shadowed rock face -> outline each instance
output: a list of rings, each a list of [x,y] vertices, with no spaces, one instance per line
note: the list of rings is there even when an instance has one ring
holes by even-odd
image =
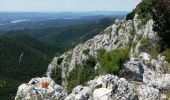
[[[143,82],[143,76],[144,70],[143,65],[139,62],[141,61],[129,61],[125,63],[124,63],[122,67],[122,68],[119,73],[120,77],[123,77],[130,81],[136,81]]]

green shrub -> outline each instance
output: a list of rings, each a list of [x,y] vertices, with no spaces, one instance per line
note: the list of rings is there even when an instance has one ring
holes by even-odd
[[[61,75],[62,75],[62,71],[61,68],[57,67],[56,68],[52,70],[52,74],[51,77],[57,84],[61,84],[62,80]]]
[[[135,41],[131,44],[134,49],[138,43],[139,42]]]
[[[168,49],[166,50],[161,54],[165,56],[167,62],[168,61],[170,64],[170,49]]]
[[[152,58],[156,59],[157,55],[158,57],[159,51],[154,49],[155,50],[150,51],[150,54]]]
[[[5,87],[6,85],[6,81],[2,80],[0,80],[0,89]]]
[[[160,51],[159,40],[157,41],[151,42],[153,41],[151,41],[147,38],[142,38],[141,42],[141,46],[139,48],[139,53],[142,52],[146,52],[151,55],[152,58],[156,58],[158,55]]]
[[[67,92],[70,93],[73,88],[78,85],[85,85],[87,81],[88,81],[94,78],[95,76],[103,74],[109,74],[107,73],[113,74],[117,74],[121,65],[124,60],[128,58],[129,50],[129,48],[125,48],[127,49],[118,49],[108,52],[103,49],[100,49],[98,52],[98,59],[100,63],[101,67],[96,70],[94,70],[94,66],[96,65],[96,59],[93,57],[89,55],[89,57],[88,59],[84,61],[82,65],[76,65],[76,68],[72,70],[69,74],[67,89]]]
[[[145,37],[143,39],[142,37],[141,43],[140,41],[141,45],[139,48],[139,51],[142,52],[148,52],[148,49],[147,48],[149,47],[150,43],[149,39]]]
[[[145,19],[142,21],[145,22],[152,18],[153,9],[154,3],[153,5],[153,0],[142,0],[142,2],[137,6],[136,10],[139,15],[141,19]]]
[[[170,0],[155,0],[155,13],[153,15],[154,26],[153,27],[154,31],[156,31],[157,32],[159,37],[160,37],[161,41],[160,40],[161,46],[160,44],[161,48],[161,51],[163,51],[170,48],[170,27],[169,29],[170,25]]]
[[[57,61],[57,63],[59,66],[62,62],[63,60],[64,59],[59,57]]]
[[[155,0],[142,0],[141,3],[139,3],[135,9],[126,16],[126,20],[132,20],[134,17],[136,12],[139,16],[141,20],[142,19],[144,20],[142,21],[144,25],[149,19],[153,18],[152,17],[153,11],[154,2],[153,1]]]
[[[83,50],[83,54],[88,55],[89,55],[90,49],[85,49],[87,50]]]
[[[133,10],[133,11],[127,14],[126,19],[127,20],[132,20],[134,18],[135,14],[135,10]]]
[[[83,65],[76,65],[76,68],[72,70],[69,74],[67,89],[67,92],[70,93],[72,89],[78,85],[85,85],[87,81],[88,81],[94,78],[95,76],[95,72],[94,67],[96,64],[96,59],[94,57],[90,56],[89,57],[85,62],[84,60]]]
[[[137,35],[137,38],[135,39],[139,40],[144,36],[141,34]]]
[[[108,52],[103,49],[100,49],[98,52],[98,59],[100,63],[100,67],[101,66],[99,70],[99,74],[107,74],[105,73],[109,74],[107,73],[113,74],[117,74],[123,61],[128,58],[128,56],[130,49],[128,48],[124,49],[118,49]]]

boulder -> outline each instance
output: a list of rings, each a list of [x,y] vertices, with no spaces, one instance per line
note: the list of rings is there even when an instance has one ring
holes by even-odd
[[[93,93],[93,100],[107,100],[111,99],[112,91],[111,89],[103,88],[98,88],[100,89],[95,89]]]
[[[143,76],[144,70],[143,66],[139,60],[138,59],[134,59],[130,61],[126,61],[122,66],[122,68],[120,72],[119,71],[120,76],[125,78],[130,81],[136,81],[143,82]]]
[[[40,100],[44,99],[49,100],[53,99],[62,100],[65,98],[66,94],[64,91],[63,87],[59,86],[61,85],[55,84],[55,83],[51,78],[43,77],[41,78],[34,78],[26,84],[23,84],[19,86],[16,97],[15,96],[15,100],[33,100],[31,99],[36,100]]]
[[[125,99],[130,99],[134,98],[133,86],[125,79],[123,78],[119,78],[116,76],[108,74],[109,75],[103,75],[95,78],[95,79],[88,82],[88,86],[92,89],[94,90],[93,93],[93,99],[96,100],[119,100],[124,98]],[[99,83],[103,85],[99,88],[95,88],[98,83],[99,85]]]
[[[84,87],[80,85],[76,87],[72,90],[72,93],[68,95],[65,99],[66,100],[88,100],[90,96],[91,90],[89,87]]]
[[[136,82],[132,83],[135,88],[134,89],[137,96],[138,94],[138,99],[141,100],[161,100],[161,94],[160,94],[158,89],[151,87],[148,86],[141,83],[137,83]]]

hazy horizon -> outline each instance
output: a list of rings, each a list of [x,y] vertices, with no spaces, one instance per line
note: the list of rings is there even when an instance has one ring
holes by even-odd
[[[118,12],[127,13],[131,11],[0,11],[0,13],[107,13],[116,12],[114,13]]]
[[[135,6],[142,0],[118,0],[120,1],[114,0],[100,0],[102,1],[96,0],[68,0],[47,0],[49,1],[43,0],[0,0],[0,12],[60,12],[58,13],[63,12],[99,12],[104,11],[102,12],[115,11],[124,11],[128,12],[135,8]]]

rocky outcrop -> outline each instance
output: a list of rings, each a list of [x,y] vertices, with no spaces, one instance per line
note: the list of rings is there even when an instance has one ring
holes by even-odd
[[[78,86],[77,87],[73,89],[72,93],[67,97],[66,96],[66,100],[114,100],[126,100],[128,99],[133,100],[135,98],[135,94],[133,88],[133,87],[127,80],[123,78],[119,78],[116,76],[108,74],[109,75],[105,75],[97,77],[95,79],[88,82],[86,87]],[[75,98],[78,97],[83,97],[79,99]]]
[[[42,78],[34,78],[30,80],[27,84],[23,84],[19,86],[16,97],[15,96],[15,100],[63,100],[66,96],[66,94],[61,86],[56,84],[55,83],[51,78],[44,77]]]
[[[128,82],[126,79],[122,78],[118,78],[117,76],[111,75],[107,74],[109,75],[105,75],[97,77],[95,79],[88,82],[86,87],[81,86],[77,86],[70,95],[66,97],[66,100],[161,100],[161,95],[159,92],[159,90],[153,87],[148,86],[140,82],[136,82],[132,81],[133,82]],[[85,91],[84,89],[85,87]],[[76,91],[78,92],[75,92]]]
[[[55,57],[49,66],[46,75],[49,77],[54,74],[53,71],[56,68],[60,68],[62,72],[61,76],[62,78],[62,86],[57,85],[50,78],[36,78],[31,80],[28,84],[24,84],[19,87],[17,94],[16,99],[21,98],[24,100],[28,98],[39,99],[44,99],[51,100],[49,99],[66,100],[139,100],[161,100],[164,93],[163,91],[170,90],[170,74],[167,73],[166,68],[170,65],[165,60],[163,56],[159,55],[156,59],[152,58],[148,53],[139,51],[142,44],[142,39],[147,38],[153,44],[157,39],[157,34],[153,30],[153,21],[149,20],[146,25],[142,25],[140,20],[137,14],[134,19],[126,21],[127,20],[116,20],[114,25],[110,26],[99,35],[96,36],[92,39],[83,44],[78,45],[73,49],[65,53],[59,57]],[[99,49],[105,49],[106,51],[110,51],[119,48],[124,48],[128,47],[129,45],[131,49],[129,56],[130,60],[125,62],[121,68],[120,74],[119,76],[111,75],[110,74],[98,76],[94,79],[87,82],[87,86],[83,86],[79,85],[73,89],[71,93],[67,96],[66,90],[67,86],[67,78],[69,78],[69,74],[78,64],[82,65],[83,61],[89,58],[89,55],[96,58]],[[96,60],[95,70],[100,67],[100,63]],[[44,86],[40,85],[45,81],[49,83],[47,88],[47,84]],[[85,53],[84,51],[90,51]]]
[[[92,39],[87,41],[86,43],[78,45],[74,49],[69,51],[65,53],[59,57],[55,57],[49,66],[47,71],[47,75],[49,78],[52,74],[52,72],[56,67],[60,67],[62,70],[62,77],[63,79],[62,86],[67,87],[67,77],[69,76],[69,72],[73,70],[71,69],[74,69],[76,65],[81,64],[82,64],[82,62],[88,58],[88,55],[84,54],[83,51],[88,50],[89,50],[89,55],[91,55],[95,57],[97,56],[97,51],[102,48],[108,50],[106,51],[110,51],[121,47],[126,47],[131,39],[133,38],[133,35],[129,34],[133,32],[133,21],[129,20],[130,21],[120,20],[116,20],[114,25],[113,25],[109,27],[105,30],[99,35],[96,36]],[[60,58],[62,58],[63,59],[61,63],[59,64],[57,63]]]
[[[96,82],[98,85],[98,82],[102,81],[102,87],[98,88],[95,88],[93,94],[94,97],[92,97],[96,100],[98,100],[99,97],[100,99],[101,100],[105,100],[105,98],[109,98],[107,100],[115,99],[116,100],[125,100],[130,99],[132,100],[135,96],[133,89],[133,86],[131,84],[130,85],[128,81],[125,80],[127,79],[121,78],[116,77],[118,76],[108,75],[103,75],[105,76],[101,76],[97,78],[96,79],[91,81],[87,84],[89,84],[89,87],[93,87],[93,84],[95,87]],[[96,94],[99,93],[101,94]]]
[[[112,95],[111,97],[112,93],[112,90],[111,89],[103,88],[98,88],[100,89],[95,89],[93,95],[93,99],[96,100],[106,100],[111,99]]]
[[[68,95],[65,99],[66,100],[88,100],[90,98],[90,94],[92,91],[89,87],[85,86],[87,87],[84,87],[80,85],[76,87],[72,90],[72,93]]]
[[[89,97],[88,100],[139,100],[161,100],[164,93],[163,91],[169,90],[170,88],[170,81],[169,83],[170,78],[170,74],[168,74],[164,73],[162,66],[160,69],[161,64],[167,63],[163,58],[165,57],[158,55],[157,59],[152,59],[152,57],[148,54],[144,52],[142,52],[139,56],[139,58],[135,58],[135,60],[131,61],[125,62],[125,70],[129,72],[134,76],[132,73],[138,74],[137,73],[142,75],[142,82],[138,80],[129,80],[127,81],[126,79],[117,77],[118,76],[110,75],[105,75],[97,77],[95,79],[88,82],[87,83],[87,87],[89,88],[89,92],[84,92],[87,94],[86,97]],[[154,70],[150,67],[145,65],[146,64],[150,63]],[[124,78],[131,78],[129,74],[126,74],[127,77]],[[141,68],[139,67],[142,67],[142,71],[138,70]],[[127,65],[127,63],[131,64],[132,65]],[[74,92],[70,94],[72,95],[75,93]],[[69,95],[67,98],[68,98],[71,96]],[[152,61],[155,61],[153,64]],[[80,100],[82,99],[78,99],[76,100]],[[142,63],[146,62],[145,63],[145,64]],[[81,88],[83,88],[82,85]],[[137,68],[137,72],[136,70]]]
[[[49,66],[46,74],[49,78],[53,73],[52,72],[56,67],[60,67],[62,70],[62,75],[61,75],[63,80],[62,84],[66,89],[67,85],[67,77],[69,77],[69,72],[76,67],[76,65],[82,64],[83,61],[87,59],[88,59],[89,55],[94,56],[92,57],[97,57],[98,50],[100,49],[104,49],[108,51],[110,51],[119,48],[124,48],[130,46],[130,45],[132,41],[134,39],[134,43],[135,42],[139,42],[137,41],[141,39],[137,39],[138,36],[139,38],[139,35],[143,35],[145,30],[150,30],[153,23],[152,24],[153,20],[149,21],[146,25],[143,25],[143,27],[137,28],[141,25],[140,21],[137,16],[133,19],[135,20],[130,20],[126,21],[125,19],[121,20],[116,20],[114,24],[106,29],[101,34],[96,36],[92,39],[87,41],[86,43],[78,45],[74,49],[69,51],[65,53],[59,57],[55,57]],[[88,55],[84,54],[84,51],[89,49]],[[149,34],[150,33],[146,33],[151,31],[146,31],[145,33],[148,36],[152,36],[147,34]],[[60,64],[56,63],[61,59],[62,57],[62,60]],[[137,38],[135,40],[134,38]],[[134,54],[134,52],[131,53]],[[135,46],[136,48],[136,45]]]
[[[135,82],[131,82],[134,87],[134,90],[136,95],[138,99],[136,100],[161,100],[162,99],[161,94],[160,94],[158,89],[151,87],[148,86],[142,83]]]

